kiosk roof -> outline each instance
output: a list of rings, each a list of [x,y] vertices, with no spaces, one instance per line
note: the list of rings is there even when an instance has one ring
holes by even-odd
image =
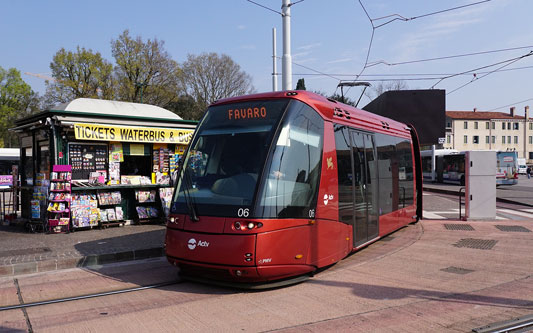
[[[82,112],[84,113],[113,115],[118,117],[123,116],[129,117],[133,116],[140,117],[147,117],[172,120],[181,120],[182,118],[170,111],[157,106],[146,104],[105,100],[86,98],[78,98],[66,103],[61,104],[50,109],[50,111]]]

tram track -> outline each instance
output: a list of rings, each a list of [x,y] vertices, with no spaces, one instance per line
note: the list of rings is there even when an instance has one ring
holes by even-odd
[[[120,294],[164,287],[166,286],[179,284],[183,282],[182,280],[171,281],[158,283],[149,285],[115,290],[111,291],[88,294],[54,299],[34,302],[25,303],[23,300],[21,291],[20,290],[17,279],[15,279],[15,284],[17,289],[17,293],[19,297],[20,304],[5,306],[0,306],[0,312],[5,311],[18,309],[22,309],[25,314],[25,317],[27,317],[25,310],[26,308],[38,306],[54,304],[72,301],[94,298],[100,297]]]

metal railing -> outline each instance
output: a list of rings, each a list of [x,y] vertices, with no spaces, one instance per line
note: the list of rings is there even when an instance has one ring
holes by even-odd
[[[465,209],[465,214],[463,217],[462,212],[462,206],[467,202],[463,202],[463,199],[461,199],[466,197],[466,189],[465,187],[461,187],[459,190],[458,194],[459,196],[459,220],[467,219],[466,218],[466,206]]]

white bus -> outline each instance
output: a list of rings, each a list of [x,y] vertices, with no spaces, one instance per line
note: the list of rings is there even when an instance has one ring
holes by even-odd
[[[432,170],[432,150],[421,151],[422,166],[424,179],[438,182],[465,185],[465,151],[459,151],[451,149],[437,149],[435,152],[435,171]],[[514,185],[518,183],[518,161],[517,152],[512,152],[496,151],[496,185]]]

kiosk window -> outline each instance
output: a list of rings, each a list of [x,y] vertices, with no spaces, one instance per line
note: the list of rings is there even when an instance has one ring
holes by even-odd
[[[151,156],[133,155],[124,155],[124,162],[120,163],[120,174],[125,176],[130,175],[151,176],[151,171],[152,161]]]
[[[91,172],[100,171],[107,171],[108,167],[108,146],[103,144],[69,144],[69,157],[72,168],[72,180],[88,180]]]

